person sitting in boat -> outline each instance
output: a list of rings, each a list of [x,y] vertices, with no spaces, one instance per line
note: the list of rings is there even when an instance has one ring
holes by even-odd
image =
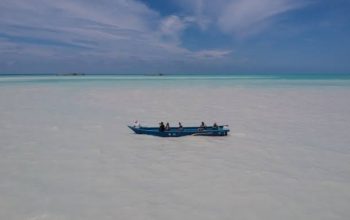
[[[180,121],[179,123],[178,130],[183,130],[183,127]]]
[[[219,128],[216,122],[214,122],[213,127],[213,129],[218,129]]]
[[[142,127],[141,126],[140,123],[136,120],[134,123],[133,127],[138,128]]]
[[[165,130],[169,131],[170,130],[170,126],[168,122],[167,121],[165,128]]]
[[[165,127],[163,122],[160,122],[159,132],[160,130],[160,132],[164,132],[165,131]]]
[[[201,122],[201,124],[199,128],[197,129],[200,131],[205,130],[207,127],[205,123],[203,122]]]

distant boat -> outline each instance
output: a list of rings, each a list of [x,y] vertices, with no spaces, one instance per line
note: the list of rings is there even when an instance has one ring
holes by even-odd
[[[166,74],[162,73],[156,73],[152,74],[145,74],[145,76],[163,76]]]
[[[84,73],[73,72],[71,73],[63,73],[55,74],[58,76],[83,76],[86,74]]]
[[[227,136],[228,132],[230,131],[227,125],[221,125],[216,128],[212,127],[206,127],[205,129],[198,127],[184,127],[181,129],[175,127],[170,129],[170,130],[161,131],[160,132],[159,127],[141,127],[127,126],[132,130],[137,134],[141,134],[157,136],[162,137],[173,137],[190,136],[188,135],[197,136]]]

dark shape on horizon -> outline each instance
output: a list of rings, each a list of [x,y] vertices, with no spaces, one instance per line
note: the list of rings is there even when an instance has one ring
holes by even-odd
[[[84,73],[73,72],[71,73],[61,73],[55,74],[58,76],[83,76],[86,74]]]
[[[143,74],[146,76],[163,76],[166,74],[162,73],[152,73],[148,74]]]

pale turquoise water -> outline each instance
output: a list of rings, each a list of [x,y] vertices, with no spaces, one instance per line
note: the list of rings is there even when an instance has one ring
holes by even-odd
[[[97,75],[75,76],[36,75],[0,75],[0,86],[28,84],[45,84],[62,86],[63,85],[83,85],[87,86],[91,85],[112,86],[152,86],[175,86],[179,87],[186,86],[207,86],[211,87],[222,86],[342,86],[350,86],[350,74],[320,74],[294,75],[290,74],[285,75],[279,74],[266,74],[262,75],[180,75],[158,76],[126,75]]]

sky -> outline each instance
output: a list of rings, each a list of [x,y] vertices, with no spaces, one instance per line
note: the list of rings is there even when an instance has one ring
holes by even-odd
[[[23,73],[55,73],[78,72],[101,74],[151,74],[155,73],[178,74],[281,73],[350,73],[350,0],[164,0],[10,0],[0,0],[0,74]]]

